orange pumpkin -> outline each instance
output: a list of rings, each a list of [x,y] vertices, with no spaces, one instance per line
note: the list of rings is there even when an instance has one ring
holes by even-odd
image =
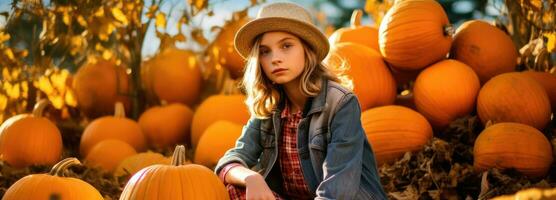
[[[236,123],[241,124],[246,124],[250,116],[248,109],[244,102],[246,97],[243,95],[213,95],[206,99],[197,109],[194,114],[192,124],[191,141],[193,146],[196,147],[202,135],[209,126],[213,123],[219,120],[225,120]]]
[[[231,21],[223,27],[222,26],[221,31],[216,38],[213,45],[210,49],[213,56],[217,59],[219,64],[229,70],[233,78],[237,78],[243,76],[243,70],[245,63],[245,61],[239,54],[235,49],[234,44],[234,38],[237,31],[245,24],[251,20],[247,17],[243,17],[243,18]]]
[[[83,157],[86,157],[91,148],[101,141],[108,139],[117,139],[130,144],[135,150],[140,152],[146,150],[146,140],[144,135],[141,130],[140,126],[133,120],[125,118],[125,112],[122,103],[115,103],[115,116],[107,116],[99,118],[91,122],[85,129],[81,138],[80,148],[80,152]]]
[[[91,167],[99,167],[103,170],[110,172],[114,171],[121,161],[130,156],[137,154],[134,148],[128,144],[120,140],[111,139],[107,139],[100,142],[93,147],[85,159],[85,164]]]
[[[169,103],[179,102],[188,105],[192,105],[197,101],[201,88],[201,73],[197,59],[194,53],[189,51],[172,48],[170,48],[163,51],[151,59],[144,63],[141,69],[141,74],[143,85],[146,91],[149,101],[156,102],[163,100]]]
[[[543,86],[549,98],[553,113],[556,113],[556,74],[551,74],[546,72],[526,71],[525,70],[524,74],[534,79]]]
[[[361,116],[362,124],[377,160],[378,166],[386,163],[390,163],[402,157],[405,152],[416,151],[422,149],[425,144],[432,138],[433,132],[431,127],[427,120],[420,114],[408,108],[400,106],[383,106],[364,111]]]
[[[224,155],[226,151],[234,147],[236,141],[240,136],[242,132],[242,125],[234,123],[227,121],[217,121],[208,127],[205,131],[200,139],[195,152],[194,163],[203,165],[210,168],[214,168],[220,158]]]
[[[357,95],[362,111],[377,106],[389,105],[394,102],[396,95],[396,83],[387,67],[378,52],[372,49],[362,45],[354,43],[341,43],[332,47],[328,57],[323,61],[332,68],[343,68],[344,63],[348,63],[348,69],[344,72],[353,82],[353,91]]]
[[[450,49],[452,41],[452,27],[444,10],[440,4],[434,0],[404,0],[396,3],[388,11],[381,22],[379,29],[379,41],[380,51],[386,61],[398,69],[407,70],[416,70],[421,69],[445,58]]]
[[[66,177],[62,176],[69,166],[80,164],[79,160],[75,158],[66,158],[53,166],[52,170],[47,174],[36,174],[28,175],[20,179],[10,186],[3,196],[2,200],[42,199],[85,200],[103,200],[102,195],[93,186],[88,183],[76,178]]]
[[[178,200],[201,199],[228,200],[229,196],[227,191],[221,180],[215,175],[213,171],[203,166],[194,164],[183,165],[185,161],[185,148],[181,145],[176,147],[171,165],[153,165],[145,168],[133,175],[126,185],[120,197],[120,200],[160,200],[167,199]]]
[[[542,177],[546,175],[553,160],[552,148],[550,143],[546,137],[538,130],[533,127],[527,125],[516,123],[500,123],[487,127],[484,131],[480,133],[475,142],[473,151],[474,159],[474,168],[480,171],[484,171],[490,168],[499,168],[503,169],[512,168],[530,177]]]
[[[484,125],[489,121],[493,123],[506,122],[513,122],[522,123],[542,130],[550,120],[551,111],[549,99],[543,87],[533,79],[519,72],[511,72],[496,76],[489,80],[480,90],[477,102],[477,107],[478,115]]]
[[[156,148],[164,148],[174,146],[178,143],[183,143],[190,144],[190,131],[193,115],[193,111],[185,105],[177,103],[172,104],[152,107],[145,111],[140,117],[138,122],[150,145]]]
[[[474,71],[468,66],[456,60],[444,60],[433,65],[423,70],[418,76],[413,89],[416,108],[421,113],[429,120],[434,127],[440,129],[444,128],[454,120],[459,117],[463,117],[473,111],[475,103],[480,87],[480,83],[478,78]]]
[[[514,71],[517,64],[517,58],[518,54],[515,46],[510,36],[496,27],[485,22],[477,20],[471,20],[462,24],[456,31],[450,54],[451,58],[458,60],[470,66],[477,74],[483,84],[491,78],[499,74]]]
[[[337,30],[329,37],[329,41],[331,45],[333,45],[344,42],[351,42],[360,44],[366,46],[375,50],[380,51],[378,43],[378,29],[374,27],[361,25],[361,18],[363,14],[361,10],[357,9],[358,10],[354,10],[351,19],[351,27],[341,28]]]
[[[79,68],[73,79],[73,89],[80,109],[88,118],[95,118],[113,113],[113,107],[116,102],[122,102],[128,111],[130,107],[130,100],[128,96],[131,87],[128,75],[127,75],[125,66],[118,65],[112,60],[105,60],[101,59],[96,61],[91,61]]]
[[[115,176],[121,176],[132,175],[144,168],[156,164],[166,164],[166,165],[170,164],[171,160],[163,155],[158,153],[150,152],[151,151],[142,153],[132,155],[126,158],[120,162],[114,173]]]
[[[26,167],[32,165],[52,165],[59,161],[63,147],[61,134],[56,125],[41,115],[50,102],[44,98],[36,104],[32,114],[22,114],[14,116],[6,120],[0,127],[0,158],[12,166],[19,168]]]

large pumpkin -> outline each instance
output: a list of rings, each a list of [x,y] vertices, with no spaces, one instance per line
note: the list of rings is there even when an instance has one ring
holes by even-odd
[[[550,120],[551,111],[549,99],[544,88],[533,79],[524,74],[517,72],[512,72],[496,76],[489,80],[481,89],[478,96],[477,105],[478,115],[484,125],[489,121],[493,123],[506,122],[514,122],[526,124],[534,127],[538,129],[543,129]]]
[[[224,155],[226,151],[234,147],[236,141],[240,136],[242,132],[242,125],[234,123],[227,121],[217,121],[208,127],[205,131],[200,139],[195,152],[194,163],[203,165],[210,168],[214,168],[220,158]]]
[[[347,69],[344,73],[353,80],[353,90],[358,98],[362,111],[377,106],[389,105],[394,102],[396,95],[396,83],[387,67],[378,52],[365,46],[359,44],[346,42],[344,43],[337,44],[331,48],[331,52],[324,62],[328,64],[332,69],[337,68],[343,68],[344,63],[348,64]]]
[[[151,59],[145,62],[141,69],[141,75],[144,88],[147,91],[148,99],[153,102],[157,102],[163,100],[169,103],[179,102],[188,105],[192,105],[197,101],[201,88],[201,73],[197,59],[194,53],[189,51],[172,48],[170,48],[163,51]]]
[[[85,129],[82,135],[80,145],[80,152],[83,157],[86,157],[91,148],[101,141],[108,139],[117,139],[130,144],[136,151],[141,152],[145,150],[147,146],[145,137],[141,130],[140,126],[133,120],[125,118],[125,112],[121,103],[116,103],[114,116],[107,116],[99,118],[91,122]]]
[[[406,107],[393,106],[384,106],[371,109],[363,112],[361,116],[362,124],[377,160],[379,166],[386,163],[390,163],[398,159],[403,156],[405,152],[418,151],[432,138],[433,134],[432,128],[426,119],[420,114]]]
[[[91,185],[77,178],[65,177],[63,175],[65,170],[72,165],[81,164],[76,158],[67,158],[53,166],[49,174],[36,174],[28,175],[20,179],[10,186],[1,200],[23,200],[40,199],[47,200],[51,199],[70,200],[103,200],[102,194]]]
[[[178,143],[183,143],[190,144],[190,131],[193,115],[193,111],[185,105],[178,103],[174,103],[172,104],[152,107],[145,111],[140,117],[138,122],[150,145],[156,148],[164,148],[174,146]]]
[[[235,49],[234,44],[234,38],[236,33],[239,29],[241,27],[250,20],[248,17],[242,17],[244,18],[234,20],[222,27],[220,32],[214,41],[214,45],[209,49],[220,65],[228,69],[234,79],[242,76],[245,63],[245,61]]]
[[[120,200],[163,200],[167,199],[178,200],[203,199],[225,200],[229,199],[228,193],[222,181],[215,175],[213,171],[201,165],[191,164],[183,165],[185,161],[185,148],[181,145],[176,147],[171,165],[153,165],[145,168],[133,175],[126,185],[120,197]]]
[[[146,167],[156,164],[165,164],[167,165],[171,163],[170,159],[161,154],[152,152],[148,152],[140,153],[128,157],[121,161],[117,167],[114,173],[115,176],[124,176],[129,175],[129,176],[133,175],[140,170]]]
[[[133,155],[137,154],[134,148],[128,144],[120,140],[112,139],[108,139],[100,142],[95,145],[90,151],[87,155],[85,159],[85,164],[91,167],[98,167],[108,172],[114,172],[114,171],[120,163],[122,161],[126,158]]]
[[[543,86],[549,98],[553,113],[556,113],[556,74],[551,74],[547,72],[527,71],[526,71],[522,73],[534,79]]]
[[[79,68],[73,79],[73,88],[80,110],[86,114],[90,118],[95,118],[113,113],[113,107],[116,102],[122,102],[128,111],[130,107],[130,102],[129,98],[130,84],[129,78],[126,72],[126,68],[120,65],[117,65],[115,61],[111,60],[105,60],[101,59],[99,60],[89,62]]]
[[[43,111],[49,104],[49,100],[43,99],[36,104],[32,114],[20,114],[7,119],[0,127],[0,158],[12,166],[20,168],[32,165],[52,165],[59,161],[63,147],[61,134],[56,125],[46,118],[42,116]]]
[[[193,146],[196,147],[200,138],[207,128],[213,123],[220,120],[225,120],[236,123],[241,124],[246,124],[250,116],[248,109],[244,102],[246,97],[243,95],[213,95],[206,99],[197,109],[194,114],[192,124],[191,141]]]
[[[509,168],[513,168],[530,177],[541,177],[546,175],[553,161],[552,148],[550,143],[546,137],[538,130],[533,127],[527,125],[516,123],[500,123],[487,127],[484,131],[480,133],[475,142],[473,151],[474,159],[474,166],[477,170],[482,171],[492,168],[499,168],[504,169]]]
[[[478,93],[480,89],[480,83],[478,77],[470,67],[465,64],[455,60],[444,60],[433,65],[423,70],[418,76],[413,89],[415,105],[418,111],[424,115],[431,123],[436,128],[444,128],[455,119],[466,115],[473,111]]]
[[[452,29],[447,16],[441,5],[436,0],[406,0],[399,1],[390,8],[381,22],[379,29],[379,41],[380,51],[386,61],[395,67],[404,70],[416,70],[421,69],[445,58],[450,49],[452,41]]]
[[[491,78],[499,74],[514,71],[517,63],[517,58],[518,54],[515,46],[510,36],[496,27],[485,22],[477,20],[472,20],[464,23],[457,29],[452,46],[450,54],[451,58],[458,60],[470,66],[478,75],[483,84]]]
[[[380,51],[378,43],[378,29],[374,27],[361,25],[362,10],[354,10],[351,19],[351,27],[341,28],[337,30],[329,37],[329,41],[331,45],[333,45],[344,42],[351,42],[360,44],[366,46],[375,50]]]

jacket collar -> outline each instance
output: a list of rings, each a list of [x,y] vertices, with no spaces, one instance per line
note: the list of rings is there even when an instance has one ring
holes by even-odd
[[[311,97],[309,97],[304,107],[302,116],[305,117],[309,115],[314,113],[321,112],[324,108],[326,103],[326,99],[328,87],[328,79],[324,78],[323,78],[321,87],[321,91],[319,92],[317,96]],[[274,110],[274,112],[281,113],[285,107],[286,103],[285,93],[282,88],[281,90],[280,88],[280,100],[277,106]]]

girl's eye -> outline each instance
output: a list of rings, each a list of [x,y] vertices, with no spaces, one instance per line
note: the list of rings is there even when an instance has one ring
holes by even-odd
[[[289,48],[293,45],[289,44],[285,43],[287,44],[283,44],[282,48],[284,49],[288,49]]]
[[[265,49],[261,50],[260,51],[260,55],[265,55],[269,53],[269,51]]]

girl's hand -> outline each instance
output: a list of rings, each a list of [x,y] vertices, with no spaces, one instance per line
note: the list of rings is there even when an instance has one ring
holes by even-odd
[[[246,199],[249,200],[275,200],[275,197],[273,193],[266,183],[263,177],[259,174],[254,174],[245,178],[246,188]]]

